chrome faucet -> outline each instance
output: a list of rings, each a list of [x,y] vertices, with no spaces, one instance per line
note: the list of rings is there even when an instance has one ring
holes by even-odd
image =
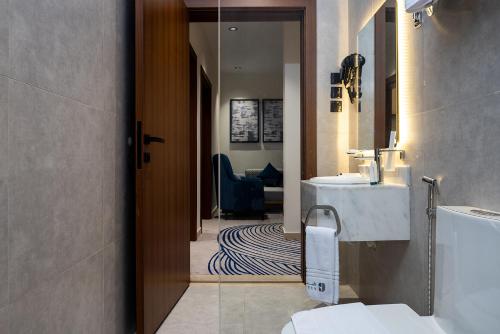
[[[379,148],[378,148],[374,148],[374,161],[376,162],[377,166],[377,170],[378,184],[383,183],[383,171],[381,165],[381,157],[383,152],[399,152],[400,156],[400,159],[403,160],[405,159],[405,151],[402,149]]]

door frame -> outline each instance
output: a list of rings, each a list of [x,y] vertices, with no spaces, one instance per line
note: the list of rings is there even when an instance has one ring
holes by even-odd
[[[212,148],[212,90],[213,86],[203,67],[198,65],[198,58],[194,49],[190,44],[190,75],[189,79],[190,111],[190,133],[196,136],[190,136],[190,227],[190,241],[196,241],[198,237],[198,222],[200,223],[200,228],[204,228],[202,224],[203,219],[210,219],[212,214],[212,168],[211,164]],[[198,202],[198,170],[200,171],[200,199]],[[198,137],[198,106],[200,110],[200,131]],[[200,164],[198,168],[198,145],[200,149]],[[200,217],[198,221],[198,203],[200,203]],[[201,138],[209,138],[209,140],[198,140]],[[209,97],[207,102],[205,96]]]
[[[316,62],[317,64],[316,37],[316,0],[221,0],[220,15],[221,21],[239,22],[250,21],[300,21],[301,25],[301,155],[301,176],[303,180],[317,176],[317,113],[316,109],[317,103]],[[218,0],[185,0],[189,13],[189,22],[217,22],[219,18]]]
[[[389,137],[387,136],[386,125],[386,63],[386,7],[384,3],[374,16],[374,38],[375,60],[375,69],[374,108],[374,147],[379,148],[387,147]]]
[[[190,130],[191,134],[197,134],[189,136],[190,144],[190,182],[189,186],[190,196],[190,241],[196,241],[198,232],[197,229],[197,224],[198,190],[197,192],[198,184],[198,145],[197,126],[198,122],[197,118],[198,104],[198,58],[196,53],[191,44],[190,43],[189,66],[189,99],[190,121]]]
[[[202,229],[202,219],[211,219],[213,210],[213,175],[211,158],[212,160],[212,108],[213,104],[212,97],[212,92],[213,86],[207,74],[202,66],[200,66],[200,76],[199,74],[200,82],[200,138],[205,139],[201,142],[200,149],[200,225]],[[204,96],[208,96],[208,101],[205,100]]]
[[[220,17],[220,21],[224,22],[265,21],[299,21],[301,25],[301,120],[301,179],[306,180],[317,176],[317,80],[317,51],[316,0],[184,0],[188,8],[190,22],[218,22]],[[301,224],[301,253],[302,281],[305,282],[305,232],[303,224]],[[219,11],[218,6],[219,2],[221,6]]]

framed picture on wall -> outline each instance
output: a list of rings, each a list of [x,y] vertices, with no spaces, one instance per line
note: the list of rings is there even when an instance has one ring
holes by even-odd
[[[283,99],[263,99],[263,142],[268,143],[283,143]]]
[[[259,124],[260,118],[260,103],[259,99],[230,99],[230,143],[258,143],[260,140]]]

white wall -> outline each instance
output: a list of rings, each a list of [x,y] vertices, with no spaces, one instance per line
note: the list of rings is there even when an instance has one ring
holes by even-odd
[[[197,228],[200,229],[200,209],[201,195],[200,191],[201,187],[200,164],[200,154],[201,140],[205,139],[200,137],[200,110],[201,106],[200,95],[200,68],[203,67],[212,84],[212,111],[213,117],[212,124],[215,124],[215,116],[218,105],[217,100],[218,96],[217,92],[218,82],[218,64],[217,55],[212,51],[217,49],[217,46],[209,45],[210,41],[217,40],[217,36],[210,36],[207,34],[217,34],[217,30],[210,30],[204,29],[203,25],[198,23],[191,23],[189,28],[190,30],[190,42],[197,56],[197,68],[198,72],[197,76],[198,80],[197,87],[198,104],[197,119],[197,131],[196,135],[198,139],[197,164],[197,204]],[[217,133],[213,131],[211,140],[214,154],[216,151]]]
[[[330,113],[330,73],[339,71],[342,59],[347,55],[349,50],[348,35],[348,0],[317,0],[317,153],[318,159],[317,163],[318,175],[334,175],[340,172],[346,172],[349,168],[349,161],[346,152],[349,147],[350,136],[349,131],[349,114],[348,110],[349,102],[345,89],[343,103],[344,111],[340,113]]]
[[[243,173],[246,168],[264,168],[270,162],[277,168],[283,168],[283,143],[262,143],[262,121],[260,132],[261,139],[259,143],[230,143],[230,99],[235,98],[253,98],[257,99],[274,98],[283,98],[283,74],[280,67],[276,73],[221,73],[221,104],[219,122],[219,128],[214,127],[214,131],[219,131],[220,139],[220,151],[228,156],[234,169],[235,173]]]
[[[301,77],[300,66],[300,24],[296,22],[284,22],[284,42],[283,52],[284,62],[283,85],[284,113],[284,136],[283,153],[284,175],[284,229],[285,235],[292,233],[300,233],[301,196],[300,191],[301,167],[301,157],[300,152],[297,148],[301,147],[301,140],[300,135],[301,131],[300,98],[300,81]]]

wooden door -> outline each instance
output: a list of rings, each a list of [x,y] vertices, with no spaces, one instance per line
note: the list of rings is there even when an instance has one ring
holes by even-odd
[[[188,21],[187,10],[183,0],[136,0],[136,111],[137,129],[136,146],[137,160],[136,183],[136,225],[137,333],[153,334],[158,328],[187,288],[189,283],[189,135],[188,84],[189,62]]]

